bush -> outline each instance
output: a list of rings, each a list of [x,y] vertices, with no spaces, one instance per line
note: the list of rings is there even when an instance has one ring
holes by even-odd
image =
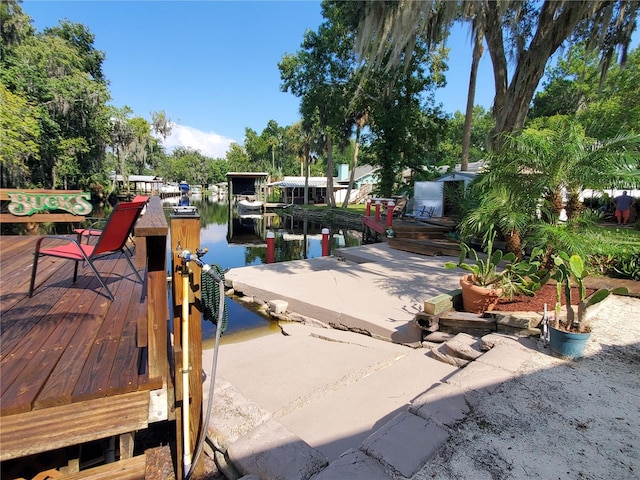
[[[616,261],[613,267],[613,271],[621,278],[625,278],[637,281],[640,281],[640,253],[636,253],[634,254],[629,254],[619,257]]]

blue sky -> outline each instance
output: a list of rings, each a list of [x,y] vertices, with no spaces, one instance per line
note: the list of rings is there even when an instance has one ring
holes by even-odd
[[[232,140],[242,144],[246,126],[260,133],[272,118],[282,127],[299,120],[299,99],[280,90],[280,75],[277,65],[284,54],[298,51],[306,29],[315,30],[322,21],[319,0],[269,1],[97,1],[24,0],[21,7],[31,17],[38,32],[64,19],[83,24],[95,35],[94,47],[107,53],[102,69],[108,81],[113,104],[118,107],[129,105],[136,115],[150,119],[150,112],[163,110],[176,125],[173,134],[164,144],[169,150],[178,145],[190,146],[209,156],[222,158]],[[438,91],[436,99],[448,113],[465,110],[471,48],[466,28],[457,28],[449,39],[450,55],[447,87]],[[490,108],[493,98],[493,77],[489,57],[485,54],[481,62],[475,104]]]

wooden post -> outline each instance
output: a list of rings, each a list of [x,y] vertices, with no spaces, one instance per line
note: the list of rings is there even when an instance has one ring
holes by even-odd
[[[376,222],[380,222],[381,214],[381,202],[380,200],[376,200],[375,205],[375,220]]]
[[[138,221],[134,230],[134,234],[137,240],[136,245],[136,266],[147,268],[147,323],[145,331],[147,337],[138,339],[139,346],[146,344],[148,348],[149,378],[163,378],[163,384],[167,383],[169,376],[167,332],[169,318],[166,257],[166,241],[168,233],[168,228],[159,197],[151,197],[146,212]],[[139,328],[140,333],[144,328]]]
[[[176,385],[175,391],[176,399],[177,463],[177,478],[184,478],[182,437],[183,425],[183,408],[189,408],[190,451],[194,455],[197,441],[203,427],[202,422],[202,349],[201,312],[195,307],[200,305],[201,277],[201,269],[193,262],[189,262],[190,289],[188,293],[189,309],[189,365],[181,365],[182,345],[181,324],[183,298],[182,277],[183,260],[179,257],[180,251],[187,250],[194,255],[200,244],[200,215],[194,212],[184,213],[177,212],[170,215],[171,249],[173,282],[174,342],[175,346],[174,353]],[[189,399],[182,398],[182,368],[190,368],[189,383]],[[195,466],[193,478],[201,478],[204,474],[204,463],[202,455]]]

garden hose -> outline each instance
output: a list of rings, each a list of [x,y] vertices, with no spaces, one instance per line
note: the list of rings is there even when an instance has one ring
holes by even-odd
[[[210,321],[216,325],[216,333],[213,358],[212,361],[208,401],[206,412],[203,411],[202,426],[202,432],[196,446],[192,465],[185,476],[185,480],[190,480],[193,473],[193,469],[197,463],[204,447],[204,443],[207,436],[208,424],[213,404],[219,344],[221,335],[226,329],[228,323],[228,319],[226,303],[226,297],[224,291],[224,270],[217,265],[210,266],[202,263],[199,259],[195,259],[196,263],[201,266],[203,275],[201,277],[202,288],[201,295],[203,318]],[[189,255],[187,252],[187,259]]]
[[[202,275],[202,288],[201,297],[203,308],[203,317],[206,321],[210,321],[221,329],[221,333],[225,333],[228,323],[228,311],[225,297],[225,302],[220,301],[221,295],[220,284],[224,285],[224,271],[219,265],[211,265],[210,268],[221,280],[221,282],[217,281],[210,275]],[[218,326],[219,308],[223,308],[221,319],[221,325]]]

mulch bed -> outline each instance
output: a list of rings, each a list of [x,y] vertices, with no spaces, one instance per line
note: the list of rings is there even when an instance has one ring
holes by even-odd
[[[516,296],[511,300],[505,298],[501,298],[493,310],[496,311],[530,311],[543,312],[545,303],[549,312],[553,312],[556,301],[556,286],[551,284],[545,284],[532,298],[525,295],[520,295]],[[577,305],[579,296],[578,287],[572,287],[572,304]],[[561,304],[566,305],[566,299],[563,290]],[[596,290],[587,288],[587,297]]]

